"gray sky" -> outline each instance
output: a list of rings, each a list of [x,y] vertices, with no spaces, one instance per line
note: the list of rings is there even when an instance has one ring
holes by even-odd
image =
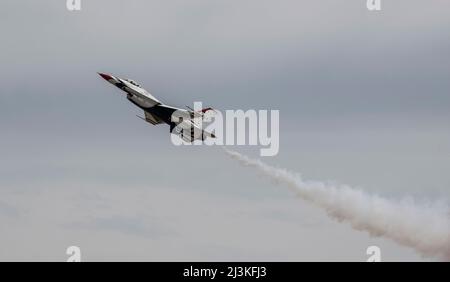
[[[350,0],[344,1],[222,1],[153,1],[83,0],[81,12],[67,12],[64,1],[5,0],[1,3],[0,102],[0,260],[66,260],[65,249],[72,244],[80,246],[85,260],[366,260],[365,249],[371,245],[380,245],[384,260],[424,260],[412,251],[380,238],[374,238],[329,219],[324,212],[296,198],[287,190],[263,178],[256,172],[238,166],[215,147],[175,147],[170,143],[168,126],[151,127],[134,116],[141,112],[95,73],[101,71],[135,79],[155,96],[174,106],[190,105],[194,100],[219,109],[280,109],[280,154],[264,161],[299,172],[307,179],[331,180],[354,185],[386,197],[400,198],[412,196],[421,201],[447,200],[450,195],[450,53],[450,35],[449,1],[383,0],[383,12],[368,12],[363,1]],[[258,156],[256,148],[234,148],[252,156]]]

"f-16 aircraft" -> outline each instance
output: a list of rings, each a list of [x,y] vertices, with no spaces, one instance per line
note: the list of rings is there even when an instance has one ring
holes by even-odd
[[[207,111],[214,110],[211,108],[206,108],[199,111],[195,111],[189,107],[187,110],[165,105],[134,81],[130,79],[124,79],[108,74],[102,73],[98,73],[102,78],[119,88],[127,94],[127,99],[132,103],[143,110],[145,117],[138,117],[153,125],[164,123],[169,124],[171,133],[179,135],[185,142],[192,142],[195,140],[204,140],[208,137],[215,138],[215,135],[203,130],[199,125],[194,122],[194,118],[202,118]]]

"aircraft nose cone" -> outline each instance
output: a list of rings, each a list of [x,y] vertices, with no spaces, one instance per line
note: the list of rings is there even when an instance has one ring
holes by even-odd
[[[104,73],[99,73],[101,72],[97,73],[103,78],[108,81],[112,79],[113,78],[109,75]]]

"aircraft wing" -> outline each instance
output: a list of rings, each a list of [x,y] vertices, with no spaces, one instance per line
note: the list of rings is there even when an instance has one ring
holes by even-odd
[[[190,111],[169,106],[165,105],[157,105],[147,109],[145,109],[145,120],[152,124],[158,124],[162,122],[168,123],[170,126],[170,132],[179,135],[184,141],[191,142],[195,140],[203,140],[207,137],[215,138],[215,135],[211,133],[205,131],[195,123],[192,116]]]
[[[214,109],[210,107],[199,110],[201,111],[196,111],[190,107],[188,106],[185,107],[188,108],[188,112],[190,113],[192,119],[193,118],[203,118],[207,112],[212,111],[214,114],[215,112],[215,110]]]
[[[150,123],[154,125],[159,124],[164,122],[161,120],[156,116],[152,114],[147,112],[148,111],[143,112],[145,113],[145,120]]]
[[[192,142],[196,140],[203,140],[207,137],[215,138],[215,135],[202,129],[196,125],[193,121],[189,120],[184,120],[184,121],[177,124],[173,124],[171,127],[171,133],[179,135],[184,141],[188,142]]]
[[[144,110],[145,118],[138,116],[138,117],[147,122],[153,125],[156,125],[164,122],[156,116]]]

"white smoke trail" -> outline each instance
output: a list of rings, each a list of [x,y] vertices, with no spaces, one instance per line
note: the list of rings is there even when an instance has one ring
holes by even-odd
[[[449,209],[448,205],[440,204],[419,205],[411,199],[397,201],[385,199],[378,196],[369,194],[346,185],[335,185],[317,181],[304,181],[298,174],[282,169],[270,166],[258,160],[254,160],[236,152],[225,150],[230,156],[243,164],[257,169],[276,181],[285,183],[303,199],[325,209],[329,216],[339,221],[348,222],[354,229],[368,232],[373,236],[382,236],[391,239],[401,245],[413,248],[424,257],[432,257],[446,261],[450,261],[450,228]]]

